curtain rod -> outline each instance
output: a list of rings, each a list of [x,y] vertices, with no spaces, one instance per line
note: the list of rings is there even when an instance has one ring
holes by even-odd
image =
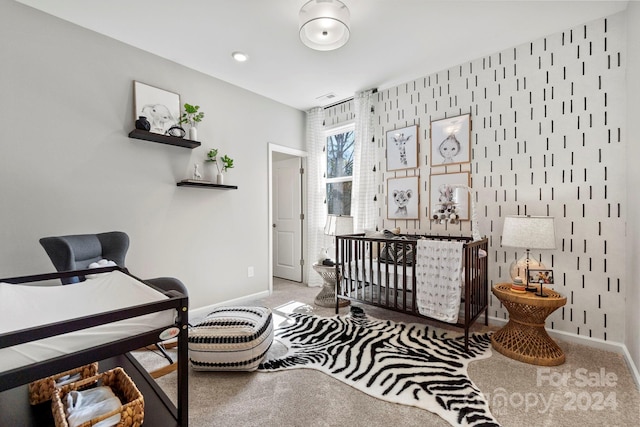
[[[341,104],[346,103],[353,100],[354,98],[355,97],[350,97],[345,99],[329,105],[322,108],[326,109],[332,108]],[[372,93],[373,94],[377,93],[377,88],[373,88],[375,89],[371,89]]]
[[[353,100],[354,98],[355,97],[351,97],[346,99],[345,99],[329,105],[322,108],[326,109],[324,110],[332,108],[341,104],[346,103]]]

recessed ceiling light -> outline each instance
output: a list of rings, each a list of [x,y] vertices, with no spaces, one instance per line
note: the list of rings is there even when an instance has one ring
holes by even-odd
[[[242,52],[238,51],[234,52],[232,54],[233,59],[237,61],[238,62],[246,62],[249,58],[250,57],[246,54]]]

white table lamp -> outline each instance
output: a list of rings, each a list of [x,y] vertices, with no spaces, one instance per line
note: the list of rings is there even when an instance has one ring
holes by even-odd
[[[504,221],[502,239],[502,247],[513,247],[526,249],[526,254],[510,265],[510,272],[512,280],[517,276],[524,276],[528,291],[534,291],[537,289],[529,287],[528,278],[528,269],[544,269],[545,267],[542,263],[529,257],[531,249],[556,249],[554,218],[543,216],[507,216]]]
[[[328,215],[327,218],[324,229],[324,234],[328,236],[333,236],[351,234],[353,233],[353,217],[349,216],[335,215]],[[329,248],[323,250],[322,262],[333,257],[333,253],[335,253],[335,248],[333,244],[335,240],[332,237],[332,243],[329,247],[334,250],[329,254]]]

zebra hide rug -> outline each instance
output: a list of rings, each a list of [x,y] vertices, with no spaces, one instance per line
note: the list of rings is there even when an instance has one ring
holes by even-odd
[[[435,413],[454,426],[499,426],[490,412],[484,396],[467,375],[467,367],[470,362],[491,356],[489,334],[470,334],[468,354],[464,349],[464,337],[455,338],[425,325],[398,323],[370,318],[359,307],[351,307],[351,315],[326,318],[296,313],[289,315],[294,322],[278,328],[274,336],[288,348],[286,355],[276,359],[264,361],[257,369],[262,372],[301,368],[317,369],[374,397],[396,403],[415,406]]]

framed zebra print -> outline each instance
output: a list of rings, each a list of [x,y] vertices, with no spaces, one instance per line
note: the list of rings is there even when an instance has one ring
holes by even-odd
[[[460,221],[466,221],[470,220],[470,197],[467,190],[460,186],[469,187],[471,181],[469,172],[462,172],[451,174],[431,174],[429,182],[430,186],[429,211],[431,211],[447,204],[452,203],[456,206],[458,219]]]
[[[414,125],[407,127],[386,132],[386,151],[387,171],[410,169],[418,168],[418,126]]]

